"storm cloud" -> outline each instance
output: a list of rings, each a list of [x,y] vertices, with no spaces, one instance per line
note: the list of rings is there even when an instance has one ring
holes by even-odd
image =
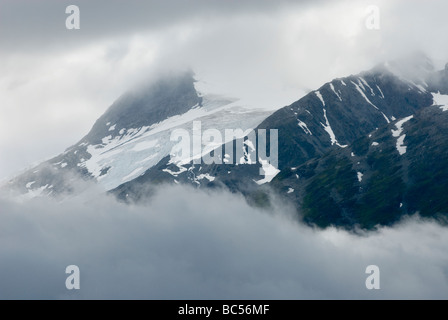
[[[24,204],[1,199],[0,208],[0,298],[51,299],[254,299],[311,299],[446,298],[448,262],[446,247],[448,232],[439,224],[414,217],[403,221],[394,228],[381,228],[374,232],[354,234],[334,228],[319,230],[298,223],[294,212],[286,206],[276,206],[270,211],[261,211],[248,206],[242,197],[227,193],[205,192],[183,187],[162,187],[147,205],[141,206],[130,206],[118,203],[112,198],[98,195],[93,202],[83,196],[60,202],[40,197]],[[69,265],[77,265],[80,269],[80,290],[67,290],[65,268]],[[368,275],[365,271],[368,265],[377,265],[380,269],[380,290],[366,290],[365,282]]]

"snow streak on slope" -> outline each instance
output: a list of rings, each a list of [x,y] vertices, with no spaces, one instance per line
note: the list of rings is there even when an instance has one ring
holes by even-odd
[[[387,123],[390,123],[390,121],[386,115],[382,112],[381,113],[385,119]]]
[[[331,82],[330,85],[330,87],[335,94],[337,96],[340,101],[342,101],[342,99],[340,95],[341,94],[338,94],[335,90],[334,86]]]
[[[401,134],[403,130],[402,125],[403,127],[403,124],[413,118],[413,115],[406,117],[398,121],[395,125],[397,129],[398,130],[391,130],[392,132],[393,137],[399,137]]]
[[[385,98],[383,93],[379,86],[377,84],[376,86],[380,93],[382,98],[384,99]]]
[[[363,97],[366,101],[376,109],[379,110],[379,108],[372,103],[367,97],[362,90],[359,85],[358,85],[352,81],[351,82],[355,87],[357,90]]]
[[[335,144],[340,147],[343,148],[347,147],[347,145],[343,145],[339,144],[333,131],[328,120],[326,113],[326,109],[325,108],[323,109],[324,115],[324,119],[325,117],[326,124],[321,123],[321,124],[326,132],[329,134],[331,142],[331,146]]]
[[[321,102],[322,102],[323,106],[325,106],[325,103],[321,94],[319,91],[315,91],[316,96],[318,97]]]
[[[312,133],[309,129],[307,125],[302,121],[298,119],[296,120],[298,120],[298,124],[303,130],[306,134],[312,135]]]
[[[351,82],[366,101],[367,102],[377,110],[379,110],[379,108],[370,101],[363,91],[366,91],[366,89],[364,86],[364,85],[368,87],[370,89],[371,95],[371,96],[375,96],[375,94],[373,90],[364,79],[360,77],[358,81],[358,84],[352,81]],[[388,117],[383,113],[385,112],[381,112],[382,115],[388,124],[390,121]],[[377,85],[377,87],[381,94],[382,98],[384,98],[384,96],[379,87]]]
[[[361,77],[359,77],[359,78],[363,84],[369,88],[371,93],[371,96],[375,96],[375,94],[373,90],[367,82],[366,80]]]
[[[402,155],[405,154],[407,148],[408,147],[404,146],[404,140],[406,136],[406,134],[402,134],[403,128],[403,124],[413,118],[413,114],[399,121],[395,124],[397,130],[391,130],[392,132],[393,137],[398,137],[397,139],[396,146],[397,150],[401,156]]]

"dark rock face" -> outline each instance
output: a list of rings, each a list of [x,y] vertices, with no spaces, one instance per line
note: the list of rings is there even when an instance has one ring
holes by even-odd
[[[322,86],[317,92],[321,95],[325,105],[318,98],[316,92],[312,92],[293,104],[278,111],[272,116],[265,120],[258,128],[279,128],[279,169],[298,165],[311,158],[322,155],[332,148],[339,148],[338,144],[343,146],[351,143],[356,139],[367,134],[388,123],[394,118],[398,119],[415,113],[419,109],[432,104],[432,97],[430,93],[420,91],[399,80],[392,74],[378,70],[373,71],[333,81]],[[327,120],[338,142],[332,141],[330,136],[326,129]],[[301,127],[300,123],[304,123],[309,132]]]
[[[235,192],[242,192],[254,205],[265,205],[269,203],[269,188],[296,204],[299,213],[306,222],[323,227],[334,225],[350,228],[357,225],[363,228],[373,228],[376,224],[387,225],[392,224],[404,215],[418,212],[425,216],[435,216],[448,212],[448,201],[444,195],[448,190],[446,183],[448,176],[448,146],[446,142],[448,113],[433,104],[432,92],[445,93],[448,85],[447,70],[433,72],[431,63],[423,57],[418,57],[420,62],[410,68],[398,63],[391,66],[381,65],[360,74],[334,80],[311,92],[296,102],[277,111],[262,122],[256,129],[278,129],[278,166],[280,173],[269,183],[258,185],[260,164],[185,164],[183,173],[166,158],[137,179],[124,184],[113,191],[122,200],[136,200],[135,193],[147,184],[169,182],[186,183],[209,188],[223,187]],[[411,116],[402,126],[403,138],[402,144],[397,144],[401,136],[394,137],[391,130],[398,131],[397,122]],[[200,180],[196,177],[206,174],[212,176],[214,181]],[[400,155],[399,149],[407,151]],[[180,172],[174,176],[169,172]]]
[[[448,133],[448,114],[435,105],[419,111],[402,126],[403,144],[402,155],[398,150],[397,145],[399,137],[393,137],[392,130],[396,131],[396,121],[374,132],[370,137],[362,137],[345,149],[334,150],[319,158],[312,159],[297,168],[284,170],[272,181],[272,185],[284,194],[290,187],[296,191],[286,196],[300,205],[305,221],[323,227],[334,225],[350,227],[358,225],[364,228],[371,228],[378,224],[389,225],[398,220],[401,216],[418,212],[423,216],[434,216],[448,213],[448,201],[445,195],[448,185],[448,143],[446,137]]]

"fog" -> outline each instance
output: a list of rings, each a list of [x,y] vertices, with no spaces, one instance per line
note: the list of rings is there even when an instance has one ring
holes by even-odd
[[[0,200],[0,298],[51,299],[345,299],[392,299],[424,298],[445,299],[448,288],[448,253],[446,249],[448,234],[446,228],[430,221],[424,221],[416,217],[406,219],[393,228],[381,228],[373,232],[350,233],[334,228],[319,230],[300,224],[292,208],[274,203],[272,210],[259,210],[248,206],[243,198],[235,194],[208,192],[177,186],[159,187],[155,196],[145,205],[124,205],[107,196],[80,196],[63,201],[40,198],[21,203],[10,200]],[[80,290],[67,290],[65,268],[69,265],[77,265],[80,270]],[[365,282],[368,275],[365,271],[368,265],[377,265],[380,270],[380,290],[366,290]]]

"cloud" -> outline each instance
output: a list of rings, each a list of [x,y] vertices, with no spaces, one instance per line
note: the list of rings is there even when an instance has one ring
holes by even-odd
[[[280,7],[297,5],[297,1],[289,0],[282,0],[274,2],[267,0],[253,0],[245,1],[229,0],[224,2],[220,0],[193,0],[189,1],[177,0],[164,1],[160,0],[141,1],[137,0],[132,0],[124,2],[119,0],[100,0],[96,1],[80,0],[74,2],[80,8],[81,18],[81,29],[76,32],[67,31],[65,27],[65,21],[68,15],[65,11],[66,7],[74,4],[71,0],[45,0],[35,3],[30,1],[18,3],[12,0],[2,0],[2,18],[0,22],[0,34],[2,38],[3,50],[22,51],[26,49],[38,50],[77,45],[84,43],[93,43],[103,38],[127,36],[146,30],[158,30],[178,24],[187,23],[197,19],[204,19],[210,22],[216,17],[252,14],[266,14],[274,12]],[[312,2],[308,0],[298,3],[302,7]]]
[[[81,11],[81,30],[69,30],[65,29],[65,9],[72,1],[43,0],[38,2],[2,0],[0,14],[0,60],[0,95],[2,102],[0,109],[0,180],[12,175],[24,167],[55,155],[80,140],[109,105],[125,91],[155,75],[158,70],[191,67],[200,79],[207,82],[219,93],[242,99],[242,103],[250,106],[274,109],[290,104],[309,90],[313,90],[332,79],[371,68],[378,62],[399,56],[412,50],[422,50],[436,60],[436,64],[440,69],[448,60],[448,46],[444,43],[446,2],[440,0],[428,2],[399,0],[394,2],[382,0],[368,1],[242,1],[201,0],[195,1],[76,1]],[[380,7],[381,30],[367,30],[364,25],[366,17],[365,8],[372,4]]]
[[[338,229],[316,230],[297,223],[292,210],[286,206],[277,206],[272,212],[260,211],[248,206],[240,196],[227,193],[209,193],[183,187],[162,187],[147,205],[141,206],[127,206],[105,196],[96,196],[95,200],[79,197],[60,202],[42,198],[20,204],[7,200],[0,201],[0,298],[51,299],[258,299],[312,299],[445,298],[448,287],[448,255],[445,248],[448,237],[446,228],[432,222],[409,219],[394,228],[381,228],[376,232],[354,235]],[[80,267],[81,289],[68,291],[65,287],[65,267],[73,264]],[[380,268],[380,290],[367,290],[365,286],[365,268],[373,263]]]

